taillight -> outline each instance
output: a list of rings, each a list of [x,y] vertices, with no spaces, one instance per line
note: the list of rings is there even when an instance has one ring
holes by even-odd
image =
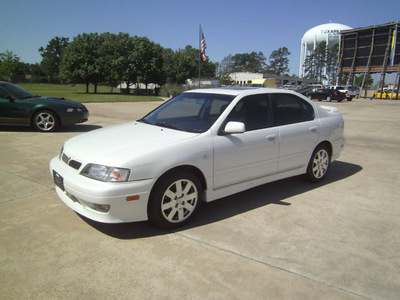
[[[334,96],[337,96],[337,93],[335,91]]]

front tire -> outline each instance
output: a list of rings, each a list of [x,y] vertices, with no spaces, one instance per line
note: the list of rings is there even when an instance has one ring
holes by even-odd
[[[308,165],[307,172],[308,178],[313,182],[319,182],[323,180],[326,176],[330,166],[330,152],[326,146],[322,145],[322,146],[317,147],[314,151],[311,157],[310,161]]]
[[[332,99],[331,96],[328,96],[327,98],[327,102],[331,102]]]
[[[58,128],[59,122],[57,116],[52,112],[47,110],[43,110],[36,113],[33,118],[33,126],[38,130],[42,132],[49,132],[54,131]]]
[[[161,181],[155,186],[154,190],[151,194],[149,202],[149,217],[152,222],[161,227],[168,228],[175,228],[184,225],[192,219],[198,211],[202,201],[203,201],[203,193],[201,184],[197,177],[188,172],[184,172],[180,173],[174,173],[161,179]]]

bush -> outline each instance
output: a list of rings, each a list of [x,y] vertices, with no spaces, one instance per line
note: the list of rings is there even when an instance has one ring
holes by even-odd
[[[159,96],[164,97],[172,97],[176,96],[181,93],[188,89],[186,87],[180,86],[176,84],[171,83],[167,83],[160,88]]]

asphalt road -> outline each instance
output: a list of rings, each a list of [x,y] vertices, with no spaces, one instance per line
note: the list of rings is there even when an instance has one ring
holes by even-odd
[[[58,154],[65,140],[83,132],[139,118],[161,103],[135,103],[87,104],[91,114],[89,122],[54,133],[39,133],[29,129],[0,127],[0,299],[271,299],[400,299],[400,101],[355,99],[351,102],[330,103],[341,110],[344,117],[347,142],[342,156],[332,166],[329,178],[322,184],[313,184],[296,177],[269,184],[204,205],[196,219],[186,227],[171,231],[157,229],[146,222],[108,225],[94,222],[79,216],[62,203],[56,195],[49,169],[49,160]]]

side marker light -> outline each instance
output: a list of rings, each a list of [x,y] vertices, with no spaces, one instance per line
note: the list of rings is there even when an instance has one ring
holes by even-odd
[[[126,201],[130,201],[139,200],[140,198],[140,196],[138,195],[133,195],[135,196],[130,196],[126,198]]]

